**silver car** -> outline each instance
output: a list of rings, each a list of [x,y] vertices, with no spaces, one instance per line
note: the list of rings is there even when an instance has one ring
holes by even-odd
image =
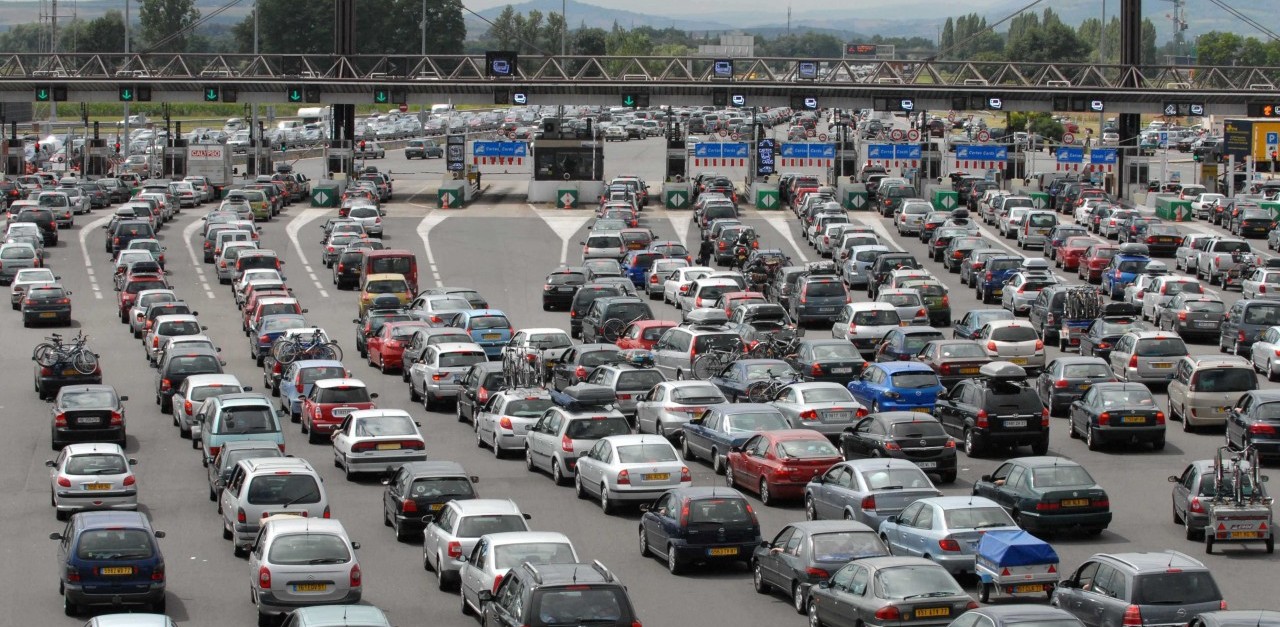
[[[849,340],[863,355],[869,355],[875,352],[877,346],[890,331],[901,326],[902,321],[895,307],[888,303],[857,302],[844,305],[832,327],[833,338]]]
[[[627,248],[619,232],[590,232],[585,241],[579,243],[583,246],[583,259],[608,258],[618,260],[625,256]]]
[[[905,200],[901,209],[894,218],[895,226],[899,235],[913,234],[918,235],[923,227],[925,217],[934,210],[929,202],[916,200]]]
[[[578,498],[598,498],[604,514],[615,514],[620,503],[651,502],[670,489],[692,486],[690,470],[671,443],[662,436],[639,434],[606,436],[597,441],[587,454],[578,459],[574,484]]]
[[[894,307],[898,314],[900,320],[908,321],[910,325],[929,326],[930,322],[926,305],[923,301],[918,290],[905,288],[883,288],[878,291],[875,302],[886,303]]]
[[[660,259],[654,260],[645,276],[645,290],[650,299],[662,298],[665,290],[665,279],[678,269],[691,266],[686,259],[673,259]]]
[[[1188,354],[1186,345],[1181,337],[1166,331],[1131,331],[1122,336],[1116,343],[1108,358],[1111,370],[1121,381],[1167,384],[1176,374],[1175,366],[1182,357]]]
[[[14,310],[19,310],[27,290],[33,286],[52,285],[61,280],[59,276],[54,275],[53,271],[47,268],[27,268],[18,270],[11,284],[11,305]]]
[[[290,515],[268,517],[249,557],[251,598],[257,607],[260,624],[270,624],[271,617],[285,614],[301,606],[356,604],[362,595],[362,573],[355,553],[361,545],[351,541],[341,522],[333,519],[313,519]]]
[[[40,267],[40,262],[36,250],[32,245],[24,243],[7,243],[0,246],[0,285],[11,285],[19,270]]]
[[[464,557],[471,555],[480,537],[496,533],[529,531],[527,521],[531,516],[522,513],[513,501],[501,499],[471,499],[448,501],[438,514],[424,515],[423,565],[425,570],[436,572],[438,589],[446,591],[458,583]]]
[[[635,417],[639,398],[649,390],[666,379],[661,372],[654,368],[640,368],[627,364],[605,364],[595,368],[587,378],[586,383],[608,387],[614,390],[617,400],[614,407],[628,417]]]
[[[455,401],[462,387],[457,378],[464,374],[471,365],[488,361],[483,347],[474,343],[444,343],[425,347],[419,360],[410,367],[409,372],[410,400],[414,402],[421,400],[429,411],[434,408],[437,401]]]
[[[1010,362],[1027,370],[1038,372],[1043,370],[1046,364],[1046,356],[1044,344],[1033,325],[1027,321],[1015,320],[997,320],[988,323],[980,330],[976,339],[986,350],[988,356],[993,360]]]
[[[524,451],[527,432],[545,412],[553,404],[547,391],[542,389],[515,389],[500,392],[492,396],[486,408],[476,414],[474,422],[477,447],[489,446],[495,457],[501,458],[509,451]]]
[[[855,246],[849,249],[848,259],[844,263],[842,267],[842,273],[845,283],[851,288],[863,289],[867,287],[871,266],[880,254],[892,252],[889,247],[878,244]]]
[[[173,423],[179,428],[181,437],[190,438],[191,426],[196,423],[196,417],[205,400],[213,396],[251,391],[242,386],[237,377],[231,374],[200,374],[187,377],[173,395]]]
[[[1036,299],[1043,288],[1059,282],[1052,274],[1037,272],[1017,272],[1011,276],[1002,288],[1001,299],[1001,306],[1017,315],[1026,316],[1029,312],[1032,304]]]
[[[194,315],[186,314],[159,315],[144,338],[143,343],[149,363],[159,363],[158,356],[170,337],[188,335],[197,335],[206,330]]]
[[[131,467],[137,463],[136,459],[127,458],[120,445],[112,443],[81,443],[65,445],[56,460],[50,460],[45,463],[50,469],[51,500],[58,520],[66,520],[74,512],[93,510],[136,510],[138,505],[136,480]]]
[[[561,533],[527,531],[488,534],[479,539],[460,572],[460,592],[464,606],[477,615],[483,615],[483,603],[479,598],[481,591],[492,591],[511,568],[526,562],[536,565],[549,564],[574,564],[580,562],[577,553],[568,537]]]
[[[728,402],[722,392],[715,386],[705,382],[693,380],[665,381],[656,385],[640,397],[636,404],[635,420],[637,429],[640,433],[651,433],[674,439],[681,433],[685,423],[702,413],[710,405]]]
[[[383,227],[382,216],[385,214],[375,206],[371,205],[359,205],[350,208],[347,216],[363,225],[366,234],[371,237],[380,238],[383,236]]]
[[[815,430],[835,440],[844,431],[853,427],[855,420],[867,415],[867,410],[855,400],[849,391],[842,384],[830,382],[806,382],[791,384],[781,390],[771,402],[784,416],[792,428]]]
[[[915,556],[930,559],[944,567],[953,575],[974,574],[976,547],[985,532],[991,530],[1019,531],[1017,524],[999,504],[987,498],[978,496],[950,496],[919,499],[907,506],[899,515],[891,517],[880,525],[879,531],[895,556]]]
[[[904,459],[884,458],[845,461],[835,465],[824,474],[814,478],[805,488],[806,516],[810,519],[852,519],[876,529],[891,516],[896,516],[911,503],[922,498],[942,496],[922,470],[912,462]]]

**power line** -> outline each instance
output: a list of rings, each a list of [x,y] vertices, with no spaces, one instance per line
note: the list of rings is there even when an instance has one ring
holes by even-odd
[[[241,3],[244,0],[232,0],[231,2],[216,9],[209,14],[200,18],[188,26],[178,30],[158,42],[154,43],[147,49],[143,51],[143,54],[153,52],[158,48],[178,38],[191,33],[198,27],[227,10]]]
[[[1209,0],[1214,4],[1235,16],[1235,17],[1256,29],[1273,40],[1280,40],[1280,35],[1263,26],[1251,18],[1245,15],[1226,3],[1224,0]]]
[[[1003,18],[972,34],[963,41],[953,43],[950,47],[940,51],[929,60],[936,60],[951,51],[967,44],[980,36],[993,31],[998,26],[1029,10],[1045,0],[1033,0],[1032,2],[1019,9]]]
[[[519,33],[506,33],[511,35],[513,38],[536,52],[549,57],[553,55],[538,45],[522,38]],[[465,11],[489,25],[491,27],[500,31],[507,30],[500,27],[494,22],[459,2],[459,6]],[[567,32],[567,23],[564,22],[564,16],[561,15],[562,28]],[[555,15],[553,13],[548,15]]]

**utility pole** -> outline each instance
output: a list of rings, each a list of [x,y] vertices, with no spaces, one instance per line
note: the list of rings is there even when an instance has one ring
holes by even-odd
[[[567,22],[567,0],[562,0],[562,22],[561,45],[561,49],[560,53],[562,57],[567,55],[567,33],[568,29]]]
[[[56,55],[58,47],[57,28],[57,23],[58,11],[57,0],[52,0],[51,5],[50,26],[51,24],[50,37],[50,55]],[[50,98],[50,120],[51,126],[50,131],[52,131],[52,125],[57,122],[57,102]]]
[[[1120,64],[1132,67],[1141,64],[1142,38],[1142,9],[1141,0],[1120,0],[1121,37],[1120,46]],[[1128,177],[1125,166],[1126,158],[1125,148],[1136,150],[1139,145],[1139,137],[1141,118],[1137,113],[1121,113],[1118,117],[1118,132],[1122,148],[1119,152],[1117,166],[1119,173],[1117,196],[1123,197]],[[1137,88],[1136,77],[1131,73],[1127,82],[1119,87]]]
[[[123,106],[123,136],[116,139],[122,144],[123,148],[124,156],[130,155],[129,127],[130,107],[129,102],[125,102]],[[124,25],[124,52],[127,57],[130,53],[130,0],[125,0]]]
[[[427,4],[426,0],[423,0],[422,5],[421,37],[420,55],[425,57],[426,53],[427,31]]]

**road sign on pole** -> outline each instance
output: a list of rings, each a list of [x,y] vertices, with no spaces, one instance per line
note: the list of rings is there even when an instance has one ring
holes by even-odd
[[[1068,132],[1063,134],[1062,139],[1063,144],[1074,144],[1075,140],[1074,135]]]
[[[890,135],[891,140],[895,142],[899,142],[904,140],[905,134],[902,129],[893,129]]]
[[[919,141],[921,136],[919,129],[911,129],[907,134],[908,141]]]

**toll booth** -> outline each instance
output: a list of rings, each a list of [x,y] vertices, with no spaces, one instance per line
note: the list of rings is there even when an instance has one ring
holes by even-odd
[[[4,140],[3,145],[4,173],[9,176],[17,176],[25,173],[25,158],[24,145],[23,140]]]
[[[250,138],[250,144],[246,150],[246,165],[245,170],[246,176],[269,175],[274,174],[270,142],[257,138]]]
[[[84,175],[91,177],[101,177],[106,176],[109,170],[108,151],[106,139],[100,138],[89,138],[87,141],[87,147],[84,165]]]
[[[164,147],[164,158],[163,171],[165,176],[172,179],[181,179],[187,175],[187,140],[182,138],[172,139],[171,145]]]
[[[558,120],[548,120],[544,123],[543,136],[534,141],[531,147],[533,158],[533,171],[528,193],[528,201],[538,203],[552,202],[559,206],[563,204],[564,190],[571,188],[577,190],[577,198],[594,199],[604,190],[605,158],[602,139],[584,138],[576,132],[560,126]]]
[[[339,140],[332,143],[326,151],[326,171],[334,178],[352,178],[355,171],[354,160],[354,153],[351,140]]]
[[[677,180],[686,180],[688,176],[687,163],[688,152],[685,146],[685,137],[683,125],[674,121],[669,124],[666,136],[667,144],[666,173],[665,180],[669,182]]]

